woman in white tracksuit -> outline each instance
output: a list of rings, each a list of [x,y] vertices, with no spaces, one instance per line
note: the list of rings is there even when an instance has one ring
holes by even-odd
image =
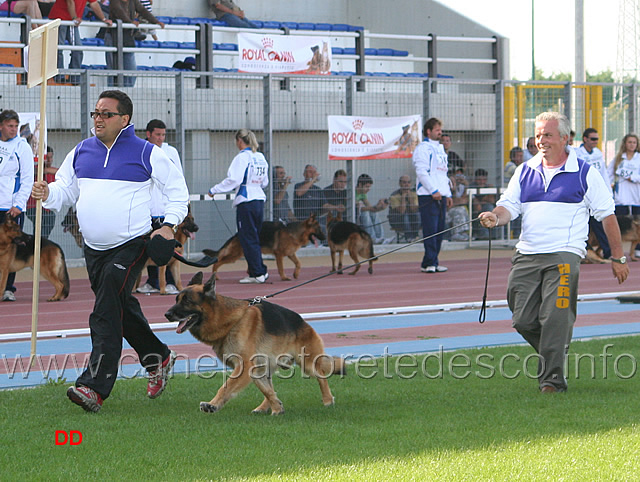
[[[209,191],[209,195],[228,192],[235,189],[236,195],[233,205],[236,209],[236,219],[238,235],[248,266],[248,276],[240,280],[240,283],[264,283],[268,277],[267,269],[263,262],[259,239],[259,235],[262,225],[264,205],[266,198],[264,189],[269,183],[268,170],[268,164],[262,153],[257,152],[258,143],[255,135],[251,130],[241,129],[235,134],[236,144],[240,152],[233,160],[229,168],[226,179],[212,187]]]

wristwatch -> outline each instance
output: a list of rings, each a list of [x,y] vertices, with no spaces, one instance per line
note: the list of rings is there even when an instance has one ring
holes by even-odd
[[[166,226],[172,229],[173,233],[175,234],[177,231],[177,225],[171,223],[165,222],[163,222],[161,226],[163,227]]]
[[[615,258],[611,257],[610,260],[613,262],[621,264],[625,264],[627,263],[627,259],[626,256],[622,256],[621,258]]]

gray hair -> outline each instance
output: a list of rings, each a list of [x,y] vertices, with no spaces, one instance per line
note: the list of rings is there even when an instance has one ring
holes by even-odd
[[[570,123],[568,119],[565,115],[558,112],[544,112],[535,117],[535,122],[537,123],[543,121],[557,120],[558,126],[559,133],[561,137],[569,136],[571,131],[571,127]]]

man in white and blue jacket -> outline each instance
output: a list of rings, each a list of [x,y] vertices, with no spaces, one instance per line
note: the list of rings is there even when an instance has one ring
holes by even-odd
[[[19,225],[23,227],[24,215],[34,177],[34,169],[33,152],[25,138],[19,136],[19,116],[15,111],[8,109],[0,112],[0,223],[4,222],[6,216],[11,216]],[[9,273],[6,286],[0,286],[0,291],[2,295],[2,301],[16,301],[15,294],[16,289],[13,285],[15,278],[15,273]]]
[[[448,157],[440,140],[442,133],[442,122],[435,118],[430,118],[424,125],[423,132],[425,139],[416,148],[413,154],[413,164],[416,171],[416,189],[418,196],[419,206],[424,238],[445,230],[447,208],[453,206],[452,197],[448,175]],[[421,271],[427,273],[446,272],[447,268],[439,264],[438,258],[443,238],[443,234],[423,241],[425,252],[421,265]]]
[[[513,317],[513,326],[539,354],[538,382],[542,393],[564,392],[567,388],[564,366],[576,317],[578,284],[580,261],[585,255],[590,213],[602,223],[611,248],[613,275],[620,284],[628,277],[629,271],[623,251],[619,228],[614,212],[614,202],[602,176],[590,165],[576,156],[575,150],[567,147],[570,125],[566,116],[556,112],[545,112],[536,117],[535,132],[538,154],[518,167],[493,211],[480,213],[480,221],[486,228],[496,228],[522,215],[522,232],[512,262],[512,269],[509,276],[507,298]]]
[[[142,365],[147,369],[149,377],[147,394],[151,399],[159,396],[165,388],[176,355],[151,330],[138,301],[131,293],[134,284],[148,258],[145,248],[147,241],[155,235],[173,241],[175,227],[186,217],[188,206],[188,190],[182,173],[159,147],[137,137],[132,124],[133,105],[131,99],[123,92],[113,90],[102,92],[92,114],[95,136],[81,142],[68,154],[56,175],[56,181],[49,185],[44,181],[35,183],[32,192],[34,198],[43,200],[46,208],[59,211],[66,204],[76,204],[79,225],[85,242],[84,253],[88,274],[96,300],[89,321],[92,337],[92,350],[88,367],[67,392],[68,397],[87,411],[97,412],[110,393],[117,377],[123,336],[136,352]],[[164,224],[152,232],[151,221],[152,189],[158,185],[164,199]]]

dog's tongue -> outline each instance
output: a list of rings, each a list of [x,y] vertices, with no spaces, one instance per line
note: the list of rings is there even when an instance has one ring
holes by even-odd
[[[179,322],[179,324],[176,329],[176,333],[180,334],[184,332],[186,328],[187,323],[190,321],[193,315],[191,315],[183,319]]]
[[[316,247],[316,249],[319,245],[318,238],[314,236],[313,235],[314,247]]]
[[[189,236],[191,240],[195,240],[195,233],[191,232],[189,232]]]

